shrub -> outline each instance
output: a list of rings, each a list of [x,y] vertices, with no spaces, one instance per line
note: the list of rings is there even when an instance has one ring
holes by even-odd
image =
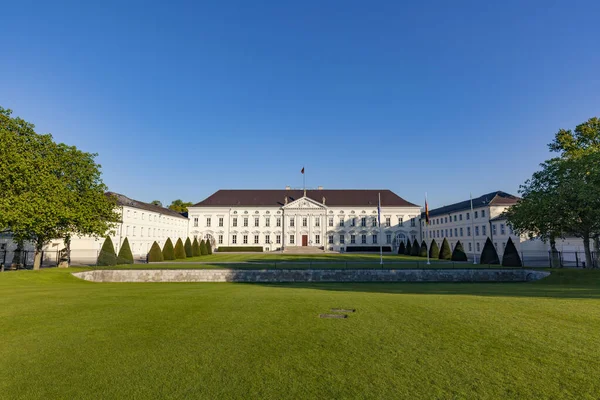
[[[441,248],[439,252],[439,256],[438,258],[442,260],[451,260],[452,256],[452,252],[449,244],[446,238],[444,238]]]
[[[211,241],[208,238],[205,243],[206,245],[207,253],[208,255],[212,255],[213,254],[212,245]]]
[[[171,260],[175,260],[175,255],[173,246],[172,242],[170,238],[167,238],[167,239],[163,247],[162,254],[163,252],[163,257],[165,261]]]
[[[404,254],[405,252],[405,245],[404,241],[401,241],[398,249],[398,254]]]
[[[486,241],[480,257],[480,264],[499,264],[499,258],[495,248],[492,243],[489,236]]]
[[[420,251],[420,247],[416,239],[415,239],[412,244],[411,249],[411,256],[419,256]]]
[[[458,241],[456,245],[452,254],[451,260],[454,261],[468,261],[467,256],[462,245],[460,241]]]
[[[120,264],[133,264],[134,262],[133,256],[128,240],[128,238],[125,238],[118,254],[117,261]]]
[[[502,266],[511,267],[522,267],[522,262],[518,252],[511,238],[509,238],[504,251],[502,262]]]
[[[181,239],[182,238],[179,238],[176,243],[174,250],[174,253],[175,259],[185,259],[186,257],[186,255],[183,243]]]
[[[412,246],[410,240],[407,240],[407,243],[405,251],[405,255],[410,255],[412,251]]]
[[[148,254],[148,262],[160,262],[164,261],[164,258],[161,250],[159,244],[155,241],[151,247],[151,248]]]
[[[421,244],[420,249],[419,256],[422,257],[427,257],[428,255],[428,251],[427,246],[425,241],[423,240]]]
[[[221,246],[217,248],[218,252],[263,252],[263,247],[261,246]]]
[[[185,242],[184,248],[185,250],[186,257],[192,257],[193,255],[193,251],[191,242],[189,238],[190,237],[188,237]]]
[[[97,266],[109,266],[116,265],[117,258],[111,238],[107,236],[104,242],[97,260]]]
[[[361,253],[370,252],[375,252],[379,253],[380,251],[385,252],[392,252],[392,247],[388,245],[389,246],[366,246],[362,245],[358,246],[354,246],[350,245],[345,247],[345,252],[363,252]]]
[[[194,238],[194,240],[192,244],[192,254],[194,257],[199,256],[201,255],[198,240],[197,242],[197,238]]]
[[[206,245],[206,242],[203,240],[201,240],[200,245],[200,249],[201,255],[207,255],[208,253]]]
[[[439,248],[435,240],[436,239],[433,239],[431,245],[430,244],[429,255],[430,259],[435,259],[439,258]]]

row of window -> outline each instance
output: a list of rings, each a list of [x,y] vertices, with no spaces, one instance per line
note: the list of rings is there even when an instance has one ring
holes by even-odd
[[[321,245],[321,236],[317,234],[314,237],[314,245]],[[241,244],[249,244],[249,235],[242,235],[241,238],[242,239]],[[367,235],[363,233],[360,237],[360,244],[367,244]],[[378,244],[378,235],[371,235],[371,244]],[[260,244],[260,235],[253,235],[253,244]],[[357,244],[357,235],[350,235],[350,244]],[[345,244],[346,240],[346,235],[339,235],[339,244]],[[295,234],[289,234],[289,244],[295,244]],[[386,244],[392,244],[392,234],[386,234]],[[234,234],[232,237],[232,244],[238,244],[238,235]],[[264,244],[270,244],[270,235],[264,235]],[[281,235],[275,235],[275,244],[281,244]],[[334,235],[328,235],[328,244],[334,244]],[[223,244],[223,235],[218,235],[218,244]]]
[[[476,251],[479,252],[481,251],[481,246],[479,242],[477,242],[476,245]],[[468,245],[468,251],[470,252],[474,251],[472,249],[473,247],[471,242],[469,242]],[[502,242],[502,250],[503,252],[506,246],[506,242]],[[496,250],[497,252],[498,250],[498,243],[496,242],[494,242],[494,246]]]
[[[461,228],[434,230],[429,231],[429,238],[458,237],[463,237],[463,227],[459,227]],[[487,226],[482,224],[481,229],[481,235],[486,237],[487,233]],[[506,232],[505,224],[500,224],[500,234],[505,236]],[[475,236],[480,236],[480,231],[479,226],[475,226],[474,229]],[[495,235],[497,234],[496,224],[492,224],[492,234]],[[467,238],[471,236],[471,227],[467,227],[466,234]],[[512,229],[510,229],[510,233],[512,236]]]
[[[463,213],[459,214],[456,214],[439,218],[434,218],[430,220],[431,225],[437,225],[452,222],[462,221],[463,219]],[[485,218],[486,214],[485,210],[480,210],[481,218]],[[474,219],[479,218],[479,211],[474,211]],[[470,220],[470,212],[465,212],[466,220]]]
[[[144,237],[145,235],[149,237],[157,237],[161,238],[168,237],[175,237],[175,235],[182,237],[184,236],[183,231],[170,230],[166,229],[148,228],[140,227],[139,233],[140,237]],[[130,236],[135,237],[137,234],[137,226],[132,226],[126,225],[126,237]]]
[[[360,217],[360,227],[366,227],[368,223],[367,217]],[[350,226],[352,227],[357,226],[357,218],[354,217],[349,219]],[[308,217],[302,217],[301,222],[303,228],[308,226]],[[391,217],[386,217],[384,223],[385,227],[391,227]],[[244,228],[249,226],[249,217],[244,217],[242,221]],[[199,217],[193,217],[193,227],[199,227]],[[212,217],[206,217],[206,227],[212,227]],[[224,217],[218,217],[218,227],[224,227]],[[232,227],[238,227],[238,217],[232,217]],[[254,227],[260,227],[260,217],[254,217]],[[371,217],[371,226],[376,227],[378,221],[377,217]],[[339,217],[339,227],[345,227],[345,221],[344,217]],[[314,220],[315,227],[320,227],[320,217],[315,217]],[[295,227],[295,218],[289,218],[289,227]],[[334,217],[329,217],[328,226],[333,227],[334,225]],[[276,217],[276,226],[281,227],[281,217]],[[268,216],[265,220],[265,227],[270,227],[270,219]],[[398,225],[403,227],[403,217],[398,217]],[[411,217],[411,227],[416,226],[416,219]]]
[[[169,217],[163,217],[159,214],[152,214],[148,213],[147,217],[148,221],[155,221],[153,222],[160,221],[165,221],[165,223],[172,224],[177,219]],[[128,219],[138,219],[137,211],[133,211],[129,209],[126,210],[126,215]],[[146,220],[146,213],[141,212],[141,220]],[[186,222],[182,219],[179,220],[180,224],[182,225]]]
[[[360,244],[367,244],[367,235],[363,233],[360,237]],[[378,235],[374,233],[371,237],[371,244],[378,244]],[[350,235],[350,244],[357,244],[356,238],[357,239],[356,235]],[[391,244],[392,240],[392,234],[386,234],[386,244]],[[345,235],[339,235],[339,244],[345,244]],[[329,235],[328,240],[329,245],[334,243],[334,235]]]

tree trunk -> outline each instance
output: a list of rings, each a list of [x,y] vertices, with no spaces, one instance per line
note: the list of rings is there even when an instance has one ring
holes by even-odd
[[[41,265],[42,257],[42,252],[43,242],[39,241],[37,241],[35,247],[35,251],[33,269],[35,270],[39,270]]]
[[[560,255],[556,248],[556,241],[554,237],[550,237],[550,241],[551,267],[553,268],[557,268],[562,267],[560,259]]]
[[[592,261],[592,257],[590,247],[590,237],[589,233],[585,233],[583,236],[583,240],[585,255],[586,262],[585,266],[586,268],[590,268],[593,266]]]

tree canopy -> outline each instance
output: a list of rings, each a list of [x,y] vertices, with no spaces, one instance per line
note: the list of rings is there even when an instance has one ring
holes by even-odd
[[[193,205],[193,203],[191,202],[184,202],[180,199],[179,199],[172,201],[172,203],[167,207],[170,209],[179,213],[187,212],[189,206]]]
[[[150,204],[161,207],[163,206],[161,201],[159,200],[152,200],[150,203]]]

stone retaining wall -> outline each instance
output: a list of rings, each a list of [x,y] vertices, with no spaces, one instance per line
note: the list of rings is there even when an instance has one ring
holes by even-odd
[[[98,282],[251,282],[268,283],[291,282],[521,282],[541,279],[549,275],[549,272],[520,269],[386,269],[379,270],[371,269],[349,269],[261,270],[209,269],[153,269],[149,270],[93,270],[75,273],[73,275],[84,280]]]

